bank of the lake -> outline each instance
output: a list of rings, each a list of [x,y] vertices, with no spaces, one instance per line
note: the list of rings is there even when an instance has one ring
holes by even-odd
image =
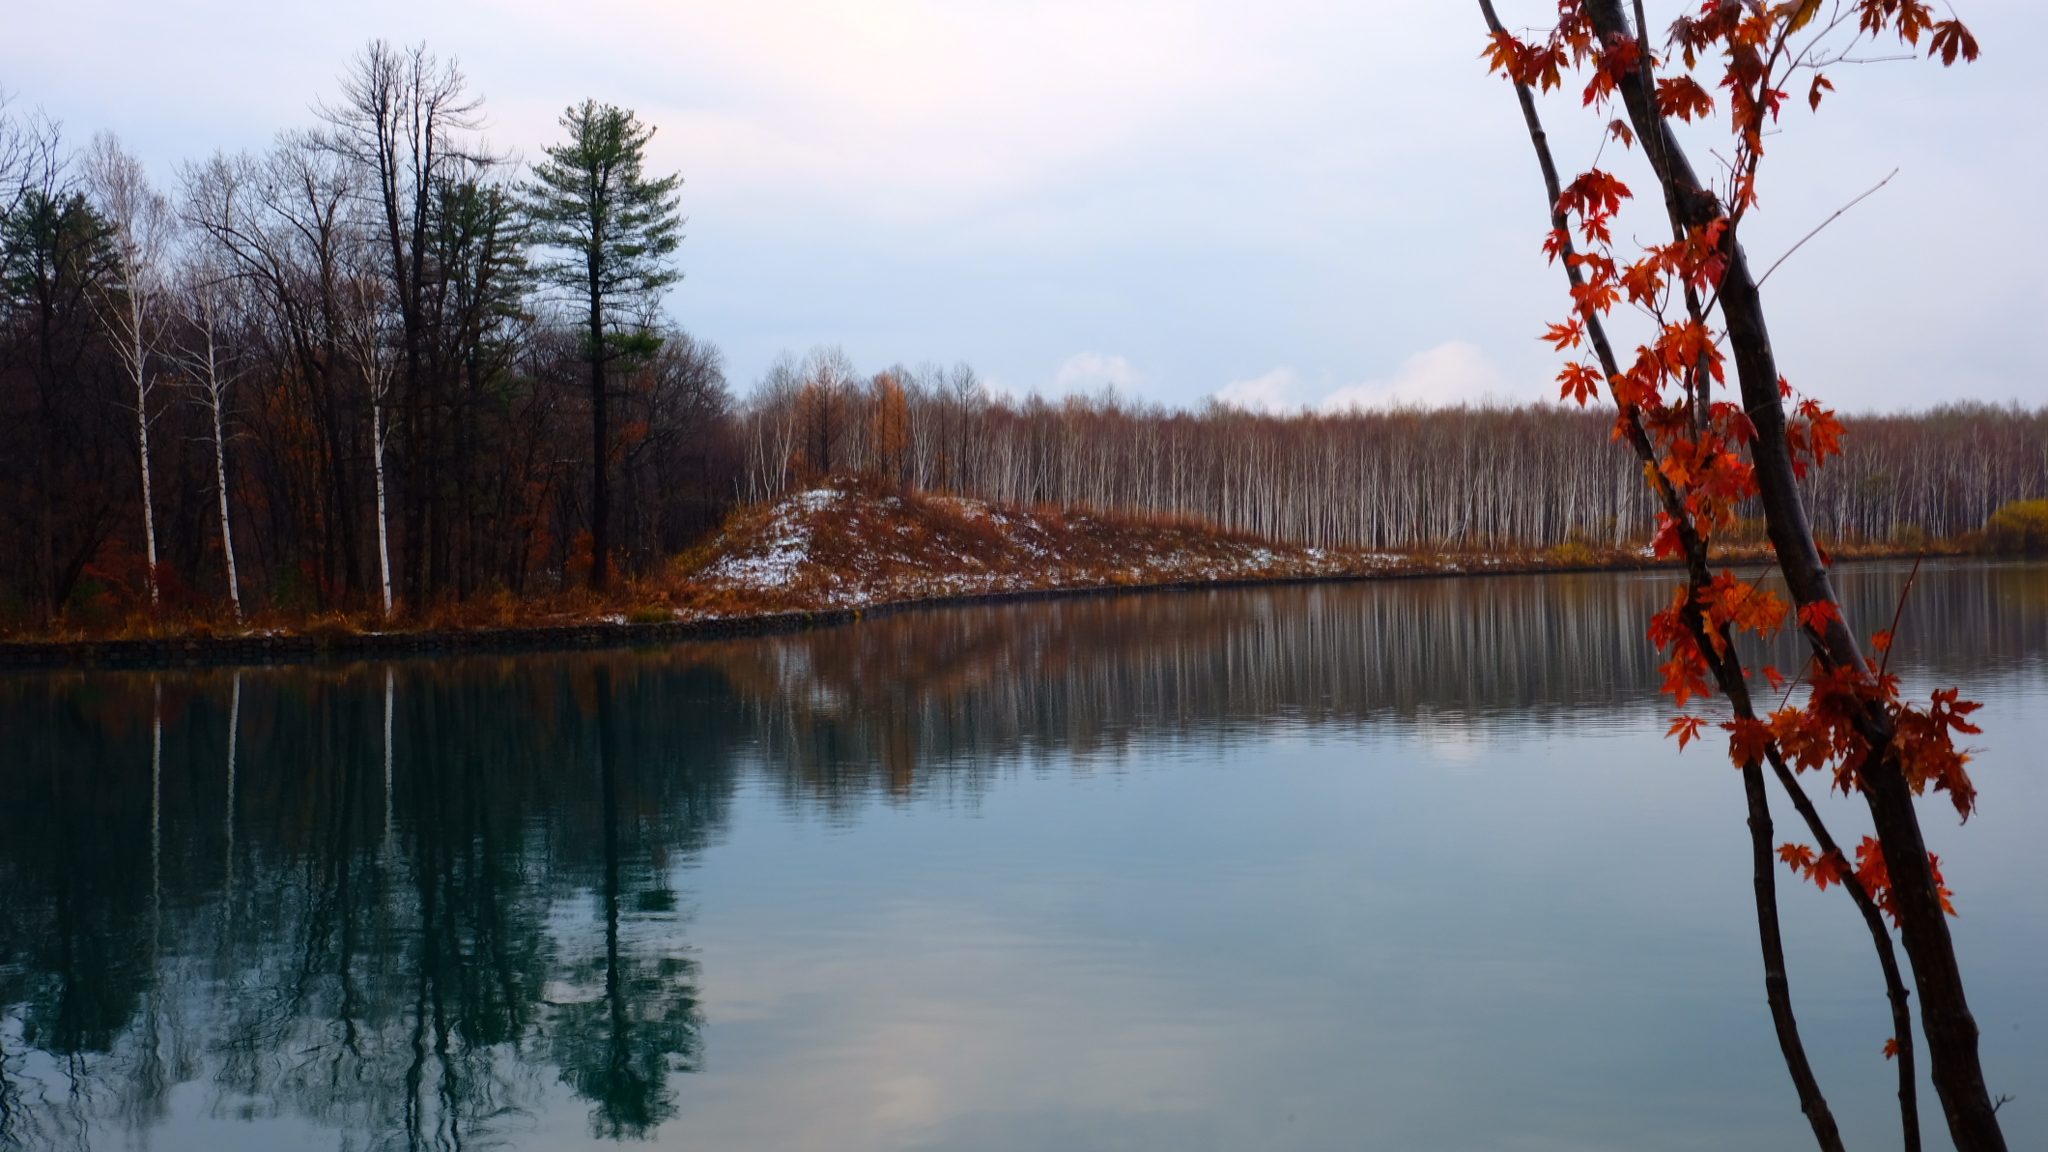
[[[386,621],[372,612],[276,613],[243,627],[209,616],[133,612],[122,620],[61,627],[51,633],[0,641],[0,667],[28,668],[225,665],[626,647],[790,633],[906,610],[1037,599],[1272,585],[1670,567],[1641,545],[1577,543],[1553,549],[1500,552],[1313,548],[1222,531],[1198,522],[1149,520],[1079,509],[1030,508],[879,488],[845,479],[735,513],[716,537],[662,568],[601,595],[576,590],[530,599],[485,596]],[[1748,539],[1724,550],[1723,564],[1768,564],[1763,544]],[[1843,560],[1887,558],[1896,550],[1868,543],[1839,549]]]
[[[903,612],[1083,597],[1121,596],[1277,586],[1565,572],[1609,572],[1668,566],[1645,561],[1584,565],[1533,565],[1500,558],[1467,558],[1462,561],[1400,563],[1375,572],[1225,578],[1148,583],[1080,584],[860,603],[856,606],[704,616],[691,619],[639,622],[613,617],[535,626],[369,631],[327,627],[313,630],[0,643],[0,669],[147,669],[285,664],[335,660],[359,660],[611,649],[789,634],[839,626]]]

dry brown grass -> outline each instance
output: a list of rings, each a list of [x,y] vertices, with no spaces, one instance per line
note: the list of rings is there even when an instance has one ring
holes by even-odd
[[[669,601],[688,615],[724,615],[736,612],[850,607],[892,601],[1066,587],[1105,586],[1294,575],[1336,575],[1347,565],[1334,554],[1260,541],[1185,520],[1146,520],[1082,509],[1014,508],[944,496],[899,492],[848,479],[837,479],[766,506],[735,512],[720,537],[685,566],[679,565]]]

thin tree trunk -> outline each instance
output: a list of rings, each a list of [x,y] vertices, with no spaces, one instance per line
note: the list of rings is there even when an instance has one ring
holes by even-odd
[[[1773,829],[1761,767],[1754,759],[1743,766],[1742,773],[1752,845],[1752,879],[1765,972],[1767,998],[1778,1039],[1806,1115],[1820,1146],[1830,1152],[1842,1152],[1844,1147],[1838,1129],[1806,1057],[1791,1004],[1775,892],[1776,867],[1773,855]]]
[[[157,576],[158,556],[154,518],[147,404],[148,393],[143,344],[140,331],[139,307],[130,315],[135,327],[131,351],[137,400],[137,428],[147,569],[147,584],[152,608],[159,606],[160,598]]]
[[[1842,884],[1864,920],[1878,955],[1892,1012],[1898,1069],[1900,1109],[1904,1152],[1920,1152],[1922,1144],[1917,1105],[1917,1089],[1914,1042],[1908,992],[1903,983],[1892,940],[1877,906],[1859,882],[1846,877]],[[1779,782],[1812,832],[1823,857],[1847,861],[1776,745],[1768,750],[1768,759]]]
[[[387,428],[384,413],[384,396],[381,385],[372,400],[373,426],[373,462],[379,573],[382,614],[387,621],[393,612],[389,542],[385,444]]]
[[[241,623],[244,618],[229,511],[229,491],[225,457],[223,421],[217,392],[211,411],[214,454],[215,459],[218,512],[224,557],[227,588],[236,623]]]
[[[603,591],[608,583],[609,567],[609,514],[607,398],[601,298],[593,267],[589,314],[593,451],[592,538],[592,563],[589,583],[592,590]]]
[[[241,623],[244,618],[231,525],[229,487],[225,454],[224,418],[225,384],[220,374],[218,344],[210,312],[201,319],[205,343],[204,386],[210,416],[216,478],[218,514],[224,558],[227,589],[236,622]],[[210,307],[200,304],[202,310]]]

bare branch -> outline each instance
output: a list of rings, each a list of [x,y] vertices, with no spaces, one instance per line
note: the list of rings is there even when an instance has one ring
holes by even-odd
[[[1794,253],[1807,242],[1857,204],[1883,187],[1898,174],[1899,169],[1895,168],[1890,174],[1873,186],[1838,209],[1796,243],[1775,261],[1757,281],[1759,287],[1769,279],[1770,275]]]

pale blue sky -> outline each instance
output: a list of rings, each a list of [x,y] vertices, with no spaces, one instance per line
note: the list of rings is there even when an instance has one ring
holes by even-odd
[[[1475,3],[1299,0],[748,0],[377,0],[325,7],[232,0],[73,0],[32,6],[13,0],[0,46],[0,85],[63,122],[74,143],[111,128],[168,183],[178,160],[263,145],[278,130],[305,125],[351,54],[373,35],[457,56],[488,105],[494,141],[530,155],[555,138],[560,107],[588,96],[628,106],[659,127],[655,164],[686,176],[685,280],[668,303],[678,321],[721,346],[741,392],[783,351],[838,344],[862,367],[964,359],[1007,390],[1050,392],[1115,384],[1144,399],[1191,404],[1222,389],[1248,400],[1532,398],[1552,394],[1553,357],[1533,336],[1563,309],[1561,276],[1541,262],[1541,189],[1510,90],[1477,62],[1483,27]],[[1891,63],[1846,70],[1822,115],[1789,114],[1747,242],[1762,264],[1896,166],[1900,176],[1803,249],[1765,288],[1784,366],[1794,383],[1847,409],[1920,407],[1950,397],[2048,404],[2048,353],[2041,349],[2048,88],[2048,6],[2019,0],[1960,0],[1987,53],[1970,68]],[[1573,98],[1547,110],[1564,162],[1585,161],[1599,140]],[[1543,0],[1502,0],[1511,25],[1545,18]],[[1604,161],[1648,190],[1637,155]],[[1651,0],[1653,26],[1678,8]]]

